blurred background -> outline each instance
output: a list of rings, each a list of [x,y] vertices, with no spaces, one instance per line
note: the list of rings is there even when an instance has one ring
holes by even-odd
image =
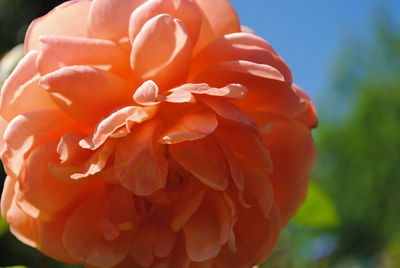
[[[338,0],[332,1],[310,0],[254,0],[250,1],[232,0],[243,24],[252,28],[261,36],[270,42],[291,67],[296,81],[313,99],[319,112],[320,126],[313,132],[319,155],[313,171],[307,200],[296,216],[282,233],[280,241],[273,255],[262,267],[271,268],[400,268],[400,0]],[[0,0],[0,57],[15,46],[22,43],[26,29],[33,19],[46,13],[53,7],[64,1],[57,0]],[[0,266],[25,265],[32,268],[72,267],[55,262],[17,241],[8,231],[7,225],[0,217]],[[14,57],[18,57],[20,47],[5,58],[8,64],[0,64],[0,82],[9,73]]]

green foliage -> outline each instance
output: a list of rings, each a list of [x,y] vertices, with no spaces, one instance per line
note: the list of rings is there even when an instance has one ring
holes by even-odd
[[[339,221],[336,209],[334,205],[330,196],[319,186],[315,182],[311,182],[308,191],[307,199],[303,206],[302,206],[294,219],[294,223],[318,228],[329,228],[336,227]]]
[[[29,268],[25,266],[9,266],[7,267],[0,267],[1,268]]]
[[[6,233],[8,229],[8,225],[6,221],[1,217],[1,214],[0,217],[0,237],[1,237]]]

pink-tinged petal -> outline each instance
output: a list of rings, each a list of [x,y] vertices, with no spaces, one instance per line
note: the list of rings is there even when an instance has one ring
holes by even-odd
[[[97,68],[86,66],[72,66],[63,68],[42,77],[41,81],[41,85],[46,88],[54,100],[64,111],[78,120],[91,125],[96,123],[104,116],[117,107],[123,106],[129,103],[131,91],[126,82],[117,76]]]
[[[196,140],[201,139],[212,133],[216,129],[218,125],[218,121],[214,113],[191,113],[186,115],[185,115],[172,127],[165,132],[160,140],[161,143],[172,144],[188,141]]]
[[[128,127],[132,127],[134,123],[141,123],[153,117],[155,113],[155,107],[149,107],[127,106],[116,111],[101,121],[97,126],[93,134],[84,139],[82,139],[79,143],[82,148],[88,149],[95,150],[101,146],[108,138],[113,136],[118,130],[124,126]],[[129,134],[130,130],[125,128],[124,133],[117,136],[125,136]]]
[[[294,84],[293,88],[300,97],[301,97],[303,101],[307,103],[307,105],[304,111],[296,117],[296,119],[302,122],[307,126],[310,128],[314,128],[318,126],[318,121],[316,109],[314,105],[307,94],[298,86]]]
[[[154,105],[159,103],[161,99],[158,90],[159,92],[158,86],[153,81],[149,80],[149,81],[144,82],[135,92],[133,96],[133,100],[137,103],[145,106]]]
[[[128,36],[128,28],[130,15],[135,9],[147,0],[93,0],[89,13],[88,22],[88,36],[92,38],[107,39],[117,41]]]
[[[213,110],[220,116],[226,119],[239,122],[249,126],[256,126],[256,124],[252,121],[253,120],[249,117],[235,105],[227,101],[216,98],[205,96],[200,96],[202,97],[198,97],[198,98]]]
[[[132,191],[137,195],[148,195],[156,191],[165,187],[168,168],[168,163],[164,155],[164,146],[155,141],[154,133],[160,125],[160,121],[155,121],[155,120],[139,125],[133,129],[132,134],[124,138],[118,143],[115,155],[115,169],[117,177],[126,188]]]
[[[275,193],[275,201],[280,212],[281,216],[281,223],[284,227],[288,220],[296,213],[297,209],[304,200],[307,192],[309,170],[315,158],[316,154],[313,144],[313,140],[309,128],[302,123],[295,120],[282,120],[276,121],[272,119],[273,127],[271,130],[263,134],[263,138],[273,160],[274,170],[270,177]]]
[[[238,16],[232,5],[226,0],[195,0],[201,9],[203,14],[203,21],[201,30],[198,42],[196,45],[195,51],[197,51],[203,47],[217,38],[228,34],[236,32],[240,32],[240,24]]]
[[[184,81],[190,68],[191,58],[191,43],[184,27],[180,21],[165,14],[161,14],[147,21],[136,37],[132,44],[131,63],[133,74],[137,80],[143,82],[148,80],[152,80],[163,90],[171,88]]]
[[[252,267],[264,261],[270,256],[275,245],[279,234],[279,213],[276,208],[272,209],[268,217],[266,217],[256,207],[248,208],[244,208],[238,207],[238,218],[235,228],[237,247],[237,252],[232,252],[230,248],[226,245],[216,259],[217,267],[228,267],[233,268]]]
[[[191,92],[184,90],[174,90],[169,95],[165,97],[165,101],[167,102],[174,103],[194,103],[196,102],[195,98]]]
[[[39,110],[37,111],[31,112],[15,117],[8,125],[4,134],[4,149],[1,157],[8,174],[15,177],[23,171],[23,163],[33,149],[48,141],[57,139],[59,135],[66,131],[73,126],[71,120],[58,110]]]
[[[26,161],[26,169],[23,175],[19,178],[21,191],[25,200],[42,211],[49,213],[54,213],[66,207],[83,195],[86,191],[90,183],[80,183],[72,180],[68,181],[62,181],[52,177],[48,171],[48,162],[57,162],[58,156],[55,149],[56,149],[57,142],[50,142],[41,146],[32,152]]]
[[[38,50],[40,49],[39,37],[43,35],[59,35],[64,36],[85,37],[87,32],[87,21],[89,9],[92,2],[88,0],[86,1],[69,1],[57,7],[44,16],[33,21],[29,27],[25,37],[25,51]]]
[[[232,99],[239,99],[244,98],[247,94],[247,88],[239,84],[230,84],[226,86],[219,88],[210,87],[209,85],[204,83],[200,84],[192,84],[188,83],[178,87],[171,90],[172,93],[166,97],[166,101],[174,102],[169,100],[176,100],[179,95],[189,100],[188,96],[182,92],[189,92],[193,94],[201,94],[213,96],[224,97]]]
[[[0,112],[5,120],[9,121],[18,115],[27,112],[40,109],[53,108],[57,107],[49,95],[39,84],[39,79],[36,66],[36,60],[38,56],[38,52],[34,51],[28,53],[19,63],[7,80],[5,82],[2,89],[0,100]]]
[[[175,208],[175,213],[173,219],[171,223],[171,229],[175,232],[179,232],[184,225],[197,210],[202,202],[205,193],[207,188],[195,179],[191,179],[189,180],[185,180],[185,184],[181,187],[183,187],[180,192],[181,194],[180,198],[179,198]]]
[[[105,216],[109,208],[110,200],[110,189],[105,184],[101,184],[93,190],[92,194],[85,199],[72,213],[66,222],[63,237],[63,242],[70,255],[79,261],[98,267],[110,267],[119,263],[127,256],[131,242],[131,234],[128,232],[121,232],[118,236],[111,240],[107,240],[104,236],[102,225],[101,223],[106,220]],[[111,209],[125,209],[122,207],[114,207]]]
[[[293,79],[292,74],[288,66],[266,41],[256,35],[245,33],[234,33],[222,37],[214,41],[197,54],[193,60],[191,75],[192,78],[207,68],[215,64],[237,60],[243,60],[261,64],[269,65],[276,69],[284,76],[287,83],[291,83]]]
[[[182,21],[186,28],[191,39],[192,44],[195,44],[198,38],[199,33],[202,20],[202,14],[197,4],[192,0],[149,0],[135,10],[132,14],[130,18],[129,29],[129,34],[131,42],[134,40],[141,29],[146,22],[157,15],[163,14],[167,14],[176,19]]]
[[[169,150],[173,158],[186,170],[206,185],[213,189],[221,191],[225,190],[228,184],[228,175],[227,164],[220,149],[219,148],[217,143],[211,138],[205,138],[200,140],[178,143],[169,145]]]
[[[249,75],[266,79],[276,80],[281,81],[285,81],[285,79],[281,73],[276,69],[269,65],[261,64],[243,60],[235,60],[233,61],[225,62],[214,65],[210,67],[193,79],[193,82],[200,81],[212,81],[218,76],[230,76],[234,79],[235,76],[240,75]],[[227,84],[225,78],[223,83]],[[234,80],[229,83],[235,83]],[[245,86],[247,84],[242,84]],[[213,86],[215,85],[209,84]]]
[[[39,38],[41,45],[41,51],[37,62],[39,71],[42,76],[52,72],[63,67],[77,65],[88,65],[97,67],[120,75],[124,75],[130,72],[129,51],[118,44],[108,40],[90,39],[74,37],[58,36],[43,36]]]
[[[111,156],[114,151],[115,145],[114,147],[114,142],[110,141],[102,145],[102,147],[95,151],[93,154],[83,166],[83,168],[81,172],[72,174],[70,178],[76,180],[80,179],[85,178],[91,175],[93,175],[103,170],[105,167],[108,160]]]
[[[10,232],[14,234],[19,240],[28,245],[32,247],[36,247],[38,238],[37,222],[31,217],[20,209],[17,204],[15,190],[15,183],[17,182],[10,177],[7,177],[4,184],[3,192],[1,196],[1,210],[2,216],[10,225]]]

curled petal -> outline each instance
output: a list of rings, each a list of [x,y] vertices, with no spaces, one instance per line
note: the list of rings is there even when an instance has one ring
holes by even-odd
[[[79,179],[84,178],[88,176],[93,175],[99,172],[104,169],[108,160],[114,151],[114,146],[113,142],[109,142],[104,144],[103,143],[102,147],[95,151],[88,161],[84,164],[83,169],[80,173],[75,173],[71,175],[72,180],[73,179]]]
[[[212,66],[192,80],[195,82],[198,81],[209,81],[213,78],[215,78],[218,76],[224,76],[231,75],[234,80],[234,76],[240,74],[247,74],[256,77],[281,81],[285,81],[283,75],[276,69],[269,65],[262,64],[258,64],[253,62],[242,60],[236,60],[234,61],[224,62]],[[223,81],[226,83],[226,81],[224,78],[220,83]],[[214,83],[211,83],[212,86]]]
[[[166,131],[162,136],[160,140],[161,143],[172,144],[187,141],[201,139],[210,134],[217,128],[218,124],[217,118],[214,114],[210,113],[192,113],[187,115],[186,115],[176,123],[176,125]]]
[[[145,105],[145,106],[158,104],[160,101],[160,97],[158,93],[158,87],[153,81],[149,80],[149,81],[144,82],[135,92],[133,96],[133,100],[137,103],[141,105]]]
[[[125,129],[123,136],[126,136],[130,131],[130,127],[133,127],[132,123],[140,123],[145,121],[153,117],[155,110],[151,107],[147,107],[127,106],[116,111],[103,120],[97,125],[95,130],[93,134],[80,141],[79,143],[82,148],[88,149],[95,150],[101,146],[106,140],[114,134],[117,134],[117,130],[124,126],[125,126],[129,129]]]
[[[129,17],[132,12],[139,6],[147,0],[145,0],[94,0],[91,5],[88,17],[88,36],[92,38],[107,39],[117,41],[124,37],[128,37],[128,31]]]
[[[245,97],[247,93],[247,88],[239,84],[230,84],[226,86],[219,88],[210,87],[209,85],[204,83],[200,84],[191,84],[189,83],[173,89],[171,91],[172,93],[166,97],[166,100],[172,102],[177,102],[180,98],[184,99],[185,93],[183,92],[188,92],[194,94],[201,94],[213,96],[224,97],[232,99],[240,99]],[[189,100],[188,96],[185,98]]]
[[[132,44],[131,61],[131,65],[134,75],[138,81],[143,82],[147,80],[152,80],[157,83],[161,89],[166,89],[171,88],[179,83],[182,83],[186,77],[190,68],[191,56],[191,44],[185,28],[179,20],[173,19],[170,15],[162,14],[151,19],[145,23]]]
[[[78,1],[68,1],[52,10],[46,15],[33,21],[29,27],[25,37],[25,51],[39,50],[40,46],[39,41],[39,37],[43,35],[59,35],[64,36],[85,37],[87,32],[87,21],[89,9],[92,2],[90,0]]]

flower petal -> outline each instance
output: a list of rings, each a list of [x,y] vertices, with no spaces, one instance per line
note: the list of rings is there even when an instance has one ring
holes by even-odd
[[[116,74],[126,75],[130,72],[129,57],[129,52],[120,45],[111,41],[105,40],[80,38],[76,37],[56,36],[42,36],[39,38],[41,45],[41,52],[37,62],[39,71],[41,75],[45,75],[54,71],[62,67],[77,65],[89,65],[104,69]]]
[[[25,163],[26,165],[26,171],[20,179],[20,188],[23,194],[25,200],[37,208],[48,213],[54,213],[66,207],[83,195],[89,185],[88,183],[79,183],[73,180],[67,181],[62,181],[51,177],[48,171],[48,162],[57,162],[58,156],[55,150],[57,142],[51,142],[42,145],[31,153]]]
[[[253,267],[253,266],[263,262],[272,252],[277,240],[279,233],[279,214],[276,208],[272,209],[268,217],[265,217],[256,207],[248,208],[244,208],[238,207],[238,219],[235,228],[235,232],[237,239],[237,252],[232,252],[227,244],[222,250],[218,257],[216,258],[216,262],[219,266],[224,267],[240,268],[245,267]]]
[[[88,36],[92,38],[106,39],[116,41],[128,36],[129,15],[139,6],[147,0],[93,0],[89,13],[88,20]]]
[[[20,209],[17,204],[15,190],[15,186],[16,180],[15,180],[8,176],[5,181],[4,186],[4,190],[1,196],[1,210],[2,216],[10,225],[10,232],[16,236],[19,240],[28,245],[32,247],[37,246],[38,235],[37,224],[35,220],[27,214]]]
[[[101,222],[105,221],[105,215],[107,214],[108,204],[110,204],[110,194],[109,189],[105,184],[101,184],[75,209],[66,223],[63,238],[63,242],[71,256],[80,261],[95,266],[106,267],[110,267],[119,263],[127,256],[131,242],[131,236],[129,232],[122,233],[112,240],[107,240],[104,236]],[[125,209],[122,207],[112,207],[112,209]]]
[[[218,121],[214,113],[192,113],[183,116],[174,126],[166,131],[162,136],[160,140],[161,143],[172,144],[188,141],[194,140],[201,139],[210,134],[216,129],[218,125]]]
[[[215,39],[224,35],[236,32],[240,32],[241,28],[238,16],[232,5],[226,0],[195,0],[201,9],[204,17],[200,34],[198,42],[196,45],[195,51],[197,51]]]
[[[178,84],[183,82],[187,75],[190,68],[191,56],[191,45],[190,40],[181,22],[165,14],[161,14],[147,21],[136,37],[132,44],[131,61],[131,65],[135,78],[142,83],[148,80],[152,80],[162,89],[169,89]]]
[[[275,194],[275,201],[280,212],[282,226],[286,225],[289,218],[293,216],[299,206],[304,200],[306,195],[308,182],[308,174],[316,154],[313,144],[313,140],[309,129],[302,123],[294,120],[286,121],[273,121],[273,127],[270,131],[263,134],[263,138],[274,162],[274,172],[270,175]]]
[[[169,145],[169,150],[173,158],[186,170],[206,185],[213,189],[221,191],[225,190],[228,184],[228,175],[227,164],[220,150],[214,140],[208,137],[200,140],[178,143]]]
[[[95,150],[100,147],[103,143],[119,129],[124,126],[132,126],[132,122],[141,123],[153,117],[155,111],[153,107],[149,107],[127,106],[116,111],[110,115],[106,118],[99,122],[93,134],[80,141],[79,143],[82,148],[88,149]],[[125,134],[122,136],[126,136],[131,131],[127,129]]]
[[[72,66],[63,68],[42,77],[41,81],[41,85],[46,88],[54,100],[62,109],[75,118],[88,124],[92,125],[96,123],[105,115],[117,107],[123,106],[129,103],[131,91],[125,81],[118,77],[110,73],[93,67],[85,66]]]
[[[292,74],[288,66],[266,41],[259,37],[253,34],[243,33],[231,33],[233,34],[226,35],[214,41],[197,54],[193,60],[191,75],[193,77],[208,67],[219,63],[237,60],[244,60],[261,64],[270,65],[279,71],[284,76],[287,83],[291,83],[293,79]]]
[[[7,172],[11,176],[15,177],[23,171],[23,162],[28,156],[32,149],[48,141],[57,139],[58,135],[66,131],[73,126],[73,123],[62,113],[58,110],[39,110],[37,111],[31,112],[15,117],[8,125],[5,131],[4,136],[5,145],[1,156]]]
[[[195,44],[198,38],[199,33],[201,24],[202,16],[201,12],[197,4],[192,0],[149,0],[135,10],[130,17],[129,34],[131,42],[134,40],[141,29],[146,22],[157,15],[163,14],[167,14],[176,19],[179,19],[185,26],[191,39],[192,44]]]
[[[5,119],[9,121],[19,114],[35,110],[50,108],[56,109],[56,106],[49,95],[39,84],[39,78],[36,67],[36,60],[39,52],[33,51],[27,54],[19,63],[7,80],[5,82],[2,89],[0,101],[0,112]]]
[[[90,0],[78,1],[68,1],[54,9],[44,16],[33,21],[29,27],[25,37],[25,51],[39,50],[40,46],[39,41],[39,37],[43,35],[57,35],[66,36],[85,37],[87,30],[87,20],[89,8],[92,3]]]
[[[134,101],[139,104],[148,106],[149,105],[153,105],[157,104],[161,101],[160,100],[158,92],[158,87],[153,81],[149,80],[149,81],[144,82],[135,92],[133,96]]]
[[[115,162],[114,164],[117,177],[126,188],[132,191],[137,195],[148,195],[156,191],[165,187],[168,168],[168,163],[164,155],[164,146],[155,141],[154,140],[154,133],[159,126],[160,121],[151,121],[139,125],[134,129],[132,134],[124,138],[118,143],[115,155]]]
[[[231,225],[230,222],[229,209],[226,205],[224,200],[220,197],[220,193],[208,192],[204,198],[202,203],[196,212],[195,212],[184,226],[183,229],[185,235],[186,247],[186,251],[190,259],[195,262],[200,262],[209,260],[218,255],[222,245],[224,245],[227,241],[226,233],[229,233]]]

